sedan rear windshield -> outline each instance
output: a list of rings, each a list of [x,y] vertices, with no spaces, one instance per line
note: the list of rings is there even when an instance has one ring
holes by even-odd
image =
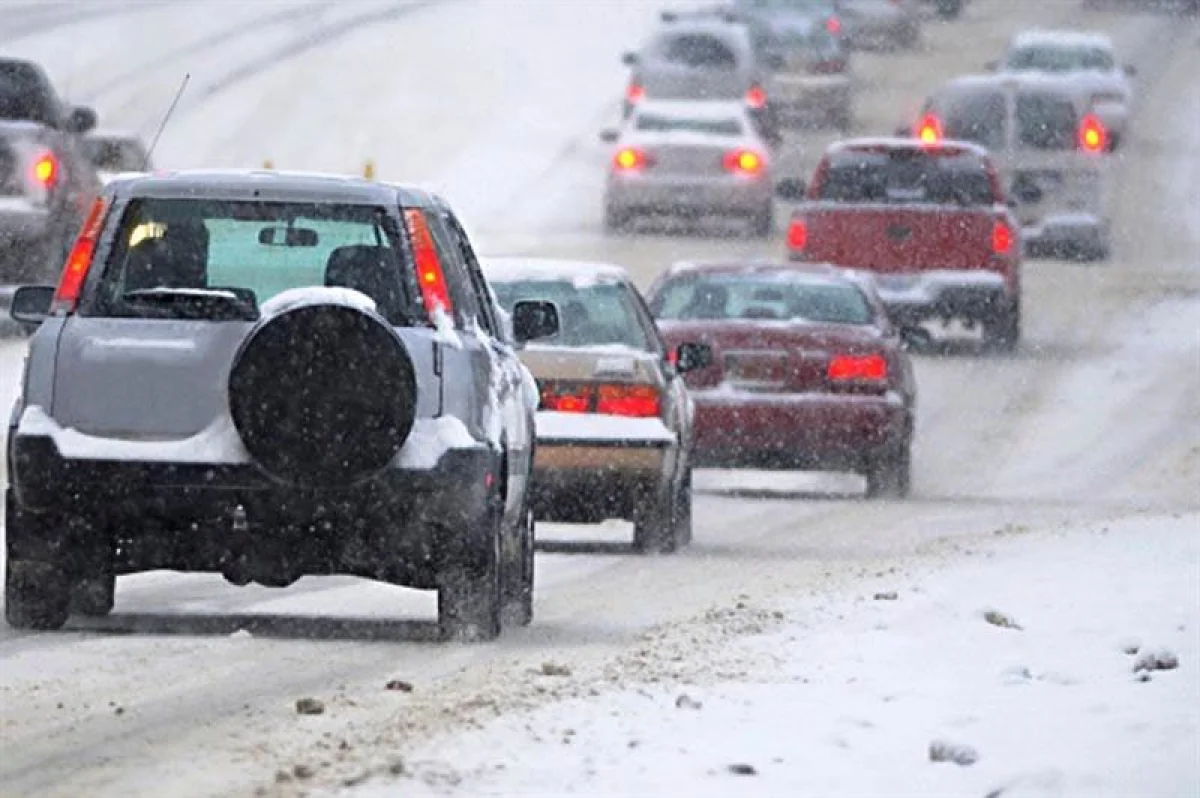
[[[719,38],[710,34],[696,33],[690,34],[667,34],[661,37],[653,48],[658,57],[668,62],[684,67],[694,69],[732,71],[738,67],[738,59],[733,49]]]
[[[862,291],[852,284],[829,280],[802,279],[786,274],[735,274],[685,276],[667,282],[650,302],[656,318],[668,320],[752,320],[803,321],[855,325],[874,324],[874,311]]]
[[[616,282],[595,282],[581,285],[566,279],[533,279],[503,282],[494,280],[491,285],[501,306],[510,313],[519,300],[541,300],[555,302],[560,316],[560,333],[544,342],[551,345],[574,347],[621,345],[644,351],[654,351],[649,337],[639,318],[629,286]]]
[[[689,132],[722,136],[737,136],[743,134],[743,127],[741,121],[735,117],[720,119],[689,118],[643,113],[637,116],[634,129],[644,132]]]
[[[993,204],[997,199],[983,159],[976,155],[943,154],[935,150],[927,151],[906,149],[886,152],[855,152],[834,156],[823,173],[817,189],[819,199],[836,202],[908,204],[913,203],[965,206]]]
[[[397,325],[415,315],[396,226],[383,207],[281,202],[168,199],[131,200],[121,219],[116,241],[99,284],[92,310],[96,314],[158,318],[254,318],[261,303],[284,291],[301,287],[338,286],[355,289],[373,298],[380,313]]]

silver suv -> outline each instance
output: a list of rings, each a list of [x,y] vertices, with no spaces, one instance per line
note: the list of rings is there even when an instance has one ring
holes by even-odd
[[[355,179],[260,172],[196,172],[114,181],[97,199],[69,256],[59,286],[23,286],[14,295],[12,316],[37,328],[30,341],[24,384],[9,422],[5,610],[10,626],[57,629],[73,611],[100,616],[112,610],[116,575],[155,569],[220,572],[231,583],[285,586],[308,574],[349,574],[438,592],[439,624],[453,639],[487,639],[499,634],[502,618],[524,625],[532,618],[533,530],[527,499],[537,387],[518,357],[462,228],[447,206],[429,193]],[[515,306],[511,325],[518,342],[557,331],[557,311],[551,303],[527,302]]]

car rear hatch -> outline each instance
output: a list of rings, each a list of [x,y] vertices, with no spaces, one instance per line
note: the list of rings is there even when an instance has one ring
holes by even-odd
[[[729,140],[703,134],[675,131],[667,133],[639,133],[628,141],[630,145],[644,152],[647,158],[649,172],[656,177],[694,178],[703,176],[720,177],[726,174],[724,159],[727,153],[739,148]]]

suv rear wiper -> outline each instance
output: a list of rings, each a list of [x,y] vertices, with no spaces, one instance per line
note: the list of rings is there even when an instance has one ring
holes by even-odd
[[[260,315],[253,297],[241,295],[236,290],[217,288],[183,288],[157,287],[130,291],[122,294],[122,301],[131,304],[160,306],[172,317],[218,320],[256,320]]]

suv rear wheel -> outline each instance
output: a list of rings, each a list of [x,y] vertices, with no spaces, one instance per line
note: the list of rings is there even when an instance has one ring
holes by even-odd
[[[48,542],[54,535],[63,536],[67,529],[66,520],[56,515],[36,515],[21,511],[10,490],[6,497],[5,518],[6,556],[5,579],[5,618],[9,626],[19,629],[50,630],[61,628],[70,614],[71,586],[69,576],[65,570],[54,563],[32,558],[26,548]]]
[[[984,322],[983,329],[983,335],[984,345],[993,351],[1010,352],[1014,351],[1018,344],[1021,336],[1021,306],[1018,302],[997,313],[990,319]]]
[[[867,483],[866,490],[866,498],[905,498],[911,493],[911,472],[912,468],[911,443],[907,441],[897,449],[879,456],[867,464],[864,475]]]
[[[102,617],[110,614],[115,604],[115,575],[110,572],[103,573],[76,580],[71,590],[70,609],[78,614],[91,617]]]
[[[526,626],[532,622],[533,617],[535,525],[532,512],[525,509],[517,536],[517,554],[507,563],[502,576],[502,624]]]
[[[635,516],[633,544],[634,549],[640,553],[657,554],[673,553],[680,545],[676,508],[678,497],[674,486],[667,485],[662,487],[646,500]]]

